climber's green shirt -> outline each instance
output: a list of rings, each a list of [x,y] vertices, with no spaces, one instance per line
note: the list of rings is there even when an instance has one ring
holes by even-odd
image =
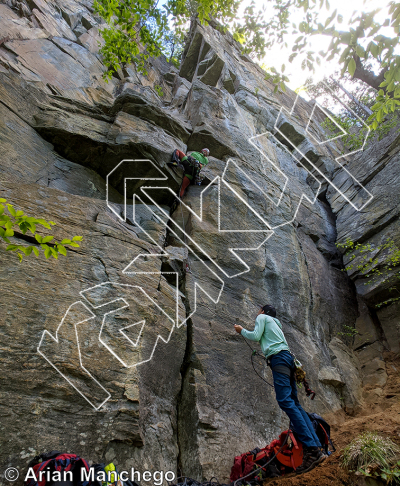
[[[193,152],[189,155],[194,158],[198,161],[204,166],[206,166],[209,162],[207,158],[201,153],[197,152]],[[187,156],[186,156],[182,158],[182,161],[186,160]]]
[[[204,166],[206,166],[209,162],[206,156],[205,157],[202,153],[196,152],[192,152],[190,155],[197,160]]]
[[[282,326],[279,320],[270,316],[263,314],[257,316],[254,330],[251,332],[244,329],[241,330],[241,334],[246,338],[250,340],[260,342],[261,348],[266,357],[267,358],[283,350],[291,351],[290,350],[282,330]]]

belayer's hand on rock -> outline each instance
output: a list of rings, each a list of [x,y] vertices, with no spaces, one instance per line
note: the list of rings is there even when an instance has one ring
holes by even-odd
[[[236,332],[240,334],[242,329],[243,329],[243,327],[239,325],[235,324],[234,327],[236,331]]]

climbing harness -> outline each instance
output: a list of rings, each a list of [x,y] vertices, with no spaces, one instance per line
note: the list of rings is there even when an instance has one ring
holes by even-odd
[[[196,185],[202,185],[204,179],[204,175],[199,172],[200,173],[196,174],[195,179],[194,181]]]
[[[311,397],[311,401],[315,398],[316,394],[310,387],[308,382],[305,377],[307,375],[301,367],[302,366],[300,362],[293,353],[289,351],[292,356],[293,356],[295,365],[294,378],[297,384],[303,385],[306,393],[306,397]],[[242,336],[246,343],[252,351],[251,360],[252,365],[253,369],[258,376],[267,384],[274,389],[274,386],[264,379],[257,371],[254,365],[253,358],[254,356],[258,356],[266,361],[267,365],[271,368],[270,362],[264,355],[264,354],[257,351],[252,348],[244,336]],[[279,372],[291,376],[292,372],[289,368],[283,365],[278,365],[273,368],[276,372]]]
[[[308,382],[306,379],[306,372],[302,369],[302,365],[300,362],[292,352],[290,352],[294,359],[295,367],[294,375],[296,383],[301,386],[303,384],[306,394],[307,397],[311,397],[311,401],[315,398],[316,394],[310,387]]]

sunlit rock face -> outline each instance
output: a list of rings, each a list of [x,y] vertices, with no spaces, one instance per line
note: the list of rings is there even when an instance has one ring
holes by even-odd
[[[273,303],[292,351],[304,366],[317,398],[311,402],[300,389],[300,399],[307,409],[322,414],[342,409],[355,414],[364,401],[362,386],[382,387],[386,379],[383,348],[398,350],[398,304],[375,309],[374,305],[390,298],[391,281],[382,276],[365,286],[366,278],[354,270],[347,275],[335,243],[351,240],[380,245],[388,236],[398,244],[399,181],[398,144],[395,131],[360,154],[336,162],[344,147],[328,139],[320,124],[326,115],[291,91],[277,95],[259,67],[241,53],[239,45],[215,26],[192,25],[180,69],[171,66],[164,58],[151,59],[145,77],[130,64],[106,83],[99,49],[101,22],[88,1],[8,1],[0,5],[0,123],[1,197],[28,214],[54,221],[53,233],[58,241],[76,235],[84,236],[80,246],[57,260],[31,256],[19,263],[15,253],[0,251],[3,298],[2,326],[2,405],[3,445],[0,452],[0,469],[13,465],[23,470],[34,455],[53,449],[76,453],[92,462],[114,461],[120,470],[132,467],[139,471],[170,471],[199,479],[227,480],[234,455],[270,442],[289,422],[277,406],[273,390],[252,371],[251,351],[232,327],[236,322],[252,330],[259,304]],[[170,214],[183,170],[167,165],[175,148],[188,151],[210,148],[210,163],[204,170],[203,185],[191,185],[182,203]],[[32,244],[32,240],[17,232],[12,243]],[[271,382],[271,373],[261,361],[255,367]],[[341,332],[355,325],[359,333],[355,340]],[[123,160],[148,160],[136,165],[117,165]]]

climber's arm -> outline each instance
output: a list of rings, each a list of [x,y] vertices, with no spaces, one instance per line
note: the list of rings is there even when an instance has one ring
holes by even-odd
[[[259,318],[260,317],[259,315],[256,319],[255,327],[253,331],[247,331],[246,329],[242,328],[240,332],[241,335],[250,340],[259,342],[264,332],[265,323],[264,320]]]

